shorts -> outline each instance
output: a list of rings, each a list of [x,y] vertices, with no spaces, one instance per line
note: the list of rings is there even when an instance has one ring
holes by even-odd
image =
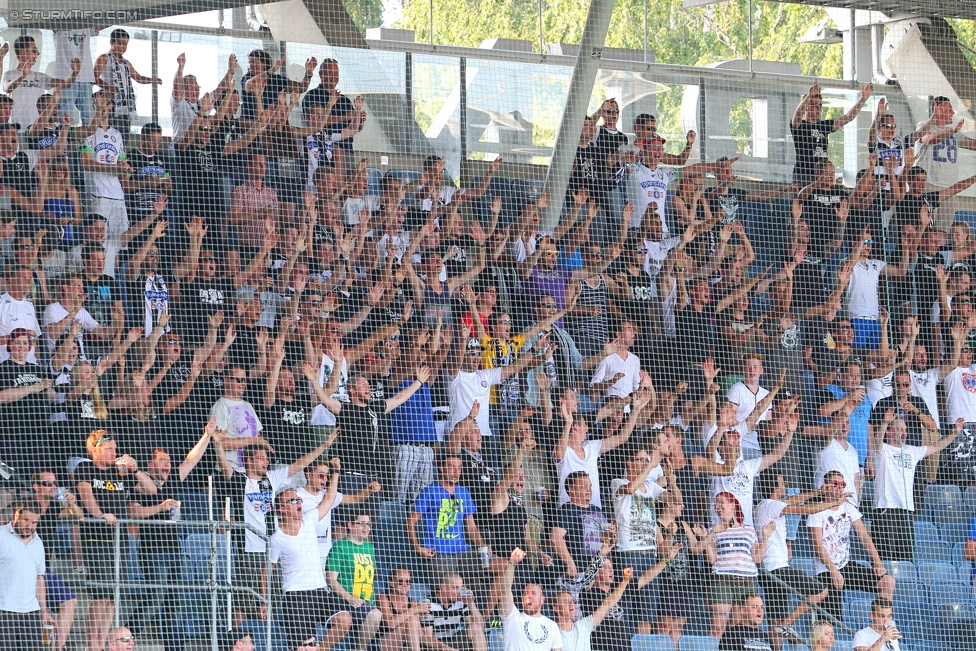
[[[712,574],[711,581],[706,597],[708,605],[717,604],[735,604],[748,597],[759,594],[757,583],[755,577],[743,577],[728,575]]]
[[[283,621],[287,634],[289,648],[296,646],[301,642],[317,634],[317,624],[328,624],[334,616],[342,611],[336,609],[333,595],[327,590],[323,588],[309,591],[294,591],[284,593],[281,603],[281,612]]]
[[[878,594],[877,585],[880,579],[871,568],[859,564],[851,560],[840,572],[844,579],[844,590],[858,590]],[[843,617],[842,598],[843,590],[839,591],[834,589],[829,572],[823,572],[816,577],[828,591],[828,596],[821,605],[826,611],[839,619]]]
[[[872,350],[877,349],[880,342],[881,328],[880,322],[876,319],[852,318],[851,321],[855,334],[853,347]]]
[[[45,575],[46,598],[48,610],[55,611],[63,604],[77,598],[75,594],[68,588],[61,577],[54,572],[48,571]]]
[[[83,557],[86,568],[88,598],[95,600],[115,600],[115,566],[114,543],[100,540],[84,540],[83,549]],[[126,589],[126,572],[127,558],[120,560],[120,582],[123,588]]]
[[[766,611],[770,620],[777,621],[785,619],[790,614],[789,600],[790,590],[766,575],[762,573],[758,579],[765,594]],[[823,592],[824,587],[821,582],[799,570],[787,566],[773,570],[771,574],[785,582],[795,591],[806,597],[811,597]]]

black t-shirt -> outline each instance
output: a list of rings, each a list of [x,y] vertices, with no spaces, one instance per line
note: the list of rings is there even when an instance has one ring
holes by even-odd
[[[267,75],[265,86],[262,95],[262,108],[266,110],[277,106],[279,93],[284,91],[289,83],[289,79],[281,73]],[[257,116],[257,106],[255,94],[244,90],[241,94],[241,119],[254,120]],[[255,76],[249,72],[241,80],[241,89]]]
[[[815,174],[815,166],[817,162],[828,158],[828,137],[834,130],[834,120],[822,120],[814,122],[801,121],[799,125],[795,127],[791,125],[791,133],[793,138],[795,151],[794,180],[799,176],[810,178]]]
[[[713,217],[719,217],[719,224],[727,224],[736,221],[739,217],[739,213],[741,206],[745,203],[748,192],[739,188],[729,188],[725,194],[715,193],[708,196],[709,206]]]
[[[80,464],[74,472],[76,484],[87,483],[91,485],[93,497],[102,513],[115,515],[117,519],[127,517],[127,505],[136,498],[134,489],[138,481],[133,473],[123,476],[119,474],[119,470],[114,466],[104,470],[99,469],[92,463],[86,462]],[[92,520],[90,512],[81,523],[83,539],[110,542],[114,540],[114,529],[99,521]],[[77,492],[80,497],[80,488]]]
[[[359,406],[349,402],[344,404],[336,419],[340,432],[330,449],[329,454],[340,458],[343,472],[352,472],[374,477],[380,474],[382,463],[379,457],[379,419],[378,414],[383,408],[378,405]]]
[[[327,106],[331,93],[320,85],[308,91],[305,95],[302,102],[303,111],[307,114],[311,105],[318,105]],[[331,116],[345,116],[355,110],[353,102],[339,92],[338,98],[331,112]],[[340,132],[351,125],[352,118],[345,120],[333,122],[327,126],[327,131]],[[352,151],[352,139],[332,143],[334,148]]]
[[[485,517],[489,525],[483,528],[479,527],[484,535],[489,535],[494,555],[504,558],[510,555],[514,547],[525,547],[525,529],[528,519],[527,513],[521,502],[524,497],[509,490],[510,501],[508,507],[502,513],[495,515],[490,515],[490,505]],[[482,513],[480,505],[476,516]]]
[[[0,406],[0,415],[5,423],[17,426],[9,428],[8,432],[25,434],[44,431],[48,417],[48,407],[44,392],[36,392],[18,400]],[[19,366],[10,359],[0,363],[0,391],[27,386],[41,384],[45,377],[39,365],[28,362]]]
[[[590,146],[594,150],[598,172],[597,176],[600,182],[601,189],[608,191],[614,187],[615,183],[614,178],[617,170],[607,164],[608,157],[616,153],[621,146],[628,144],[628,137],[622,132],[615,130],[610,130],[601,125],[594,141]]]
[[[803,203],[802,219],[806,221],[810,230],[810,239],[809,248],[812,254],[819,257],[823,256],[825,249],[837,232],[840,223],[837,212],[843,200],[848,198],[848,192],[842,186],[834,185],[825,190],[815,189]]]
[[[139,527],[140,539],[139,548],[141,553],[171,553],[178,554],[181,550],[176,526],[163,524],[154,524]],[[177,493],[180,489],[179,481],[171,476],[169,480],[162,485],[156,480],[157,491],[156,495],[149,495],[135,494],[132,503],[143,506],[155,506],[168,499],[177,499]],[[164,510],[145,519],[154,523],[164,523],[172,520],[172,510]]]
[[[264,427],[262,434],[269,440],[279,460],[285,463],[292,463],[314,447],[310,421],[312,413],[311,397],[303,391],[296,391],[291,402],[286,402],[279,396],[270,408],[264,408],[261,412],[261,421]]]
[[[214,201],[213,192],[222,185],[220,169],[221,161],[220,153],[224,145],[212,136],[207,144],[202,148],[192,144],[186,148],[176,147],[176,166],[179,172],[181,204],[185,214],[215,219],[222,214],[221,202]]]
[[[467,234],[463,234],[459,237],[442,239],[441,246],[439,250],[439,255],[446,255],[452,246],[458,247],[453,256],[448,259],[444,262],[449,279],[463,274],[468,268],[467,253],[468,249],[478,246],[474,238]]]
[[[231,283],[226,279],[217,278],[205,279],[198,276],[193,282],[181,286],[178,307],[177,329],[189,344],[198,344],[204,340],[209,329],[208,317],[222,310],[229,312],[234,305],[234,292]]]
[[[826,300],[827,296],[825,281],[823,273],[823,259],[808,251],[808,252],[794,270],[794,282],[792,298],[792,306],[797,313],[802,315],[811,307],[822,304]]]
[[[931,191],[918,196],[907,194],[895,207],[895,218],[900,224],[909,223],[916,225],[920,225],[920,218],[922,207],[927,206],[931,217],[936,209],[940,206],[940,191]]]
[[[488,518],[484,517],[490,514],[493,492],[497,481],[494,469],[483,457],[479,458],[462,449],[460,456],[462,460],[462,473],[459,481],[471,494],[477,508],[476,519],[479,525]]]
[[[869,424],[876,428],[880,428],[888,408],[895,410],[896,416],[904,419],[907,429],[906,444],[914,446],[922,446],[922,431],[923,427],[918,415],[906,411],[899,405],[899,401],[896,395],[891,395],[881,400],[872,407]],[[922,398],[909,395],[908,399],[911,404],[920,411],[920,415],[932,416]]]
[[[37,179],[31,164],[31,158],[25,151],[19,150],[11,158],[0,158],[2,165],[2,175],[0,179],[3,185],[11,186],[25,196],[32,196],[37,186]]]
[[[67,520],[63,521],[58,518],[62,510],[60,503],[53,499],[49,503],[46,512],[40,515],[36,530],[36,535],[40,537],[45,546],[45,553],[47,561],[50,561],[56,546],[52,543],[58,535],[57,530],[64,522],[71,522]],[[38,503],[35,508],[41,508]]]
[[[767,637],[760,629],[741,625],[728,627],[722,636],[719,645],[719,651],[771,651],[771,647]]]
[[[134,171],[133,176],[136,181],[146,181],[154,177],[161,180],[169,176],[170,172],[169,161],[159,152],[148,154],[137,148],[127,155],[127,160],[130,166]],[[153,205],[160,193],[164,191],[163,187],[146,185],[142,187],[133,193],[128,194],[130,209],[134,209],[142,215],[146,215],[153,210]]]
[[[638,593],[636,586],[636,581],[631,581],[625,590],[621,599],[614,607],[610,609],[600,626],[595,629],[591,636],[591,648],[595,651],[616,651],[629,648],[634,630],[634,623],[631,605],[634,598]],[[594,587],[581,593],[580,598],[583,616],[590,616],[597,610],[610,593]]]
[[[676,312],[675,318],[676,332],[680,345],[680,354],[686,365],[700,364],[710,356],[715,343],[714,310],[713,306],[706,306],[702,312],[697,312],[690,303],[685,308]]]
[[[238,323],[235,329],[236,338],[228,352],[230,362],[241,366],[248,369],[254,366],[257,362],[256,337],[258,331],[258,327]]]
[[[593,145],[585,147],[578,147],[576,154],[573,169],[569,180],[568,191],[575,193],[584,188],[589,189],[591,200],[599,193],[601,197],[605,186],[601,181],[601,172],[606,165],[606,155],[601,155],[601,151]]]
[[[565,541],[567,549],[572,557],[578,572],[585,572],[589,563],[599,546],[600,526],[608,521],[601,509],[591,504],[586,508],[582,508],[571,503],[566,503],[559,507],[557,514],[557,527],[565,530]]]

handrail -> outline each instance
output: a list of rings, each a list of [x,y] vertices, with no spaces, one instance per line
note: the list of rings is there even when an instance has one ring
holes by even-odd
[[[855,631],[846,624],[825,610],[818,604],[814,603],[807,597],[798,592],[795,588],[785,581],[763,567],[759,567],[764,576],[771,579],[800,600],[808,604],[819,615],[826,619],[834,626],[842,629],[853,637]]]
[[[211,592],[211,647],[213,651],[218,650],[218,631],[216,609],[217,594],[228,594],[228,607],[233,594],[250,595],[266,606],[265,648],[271,649],[272,602],[270,589],[265,597],[253,588],[235,585],[230,582],[230,555],[228,549],[228,575],[226,584],[216,581],[217,534],[218,530],[226,530],[219,535],[229,536],[231,530],[249,531],[265,542],[265,566],[270,572],[270,536],[247,522],[216,520],[212,518],[205,520],[184,521],[117,518],[113,530],[113,559],[114,581],[87,581],[87,585],[113,588],[115,603],[114,626],[120,626],[122,583],[122,532],[125,526],[132,524],[142,527],[177,527],[206,530],[210,533],[209,556],[209,579],[206,583],[180,584],[181,589],[205,590]],[[175,589],[173,584],[141,583],[141,587],[152,589]],[[85,518],[86,522],[105,522],[103,518]]]

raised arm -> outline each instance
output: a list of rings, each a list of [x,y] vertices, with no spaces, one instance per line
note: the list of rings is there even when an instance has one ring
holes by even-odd
[[[598,627],[603,621],[612,608],[617,605],[623,596],[626,589],[633,576],[633,568],[629,567],[624,567],[622,579],[616,587],[603,601],[600,605],[593,613],[593,624],[594,628]]]

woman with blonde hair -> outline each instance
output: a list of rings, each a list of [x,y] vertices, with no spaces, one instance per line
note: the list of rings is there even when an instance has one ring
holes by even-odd
[[[811,651],[828,651],[834,648],[834,632],[833,627],[830,623],[823,621],[819,621],[811,626],[810,644],[809,645]]]

